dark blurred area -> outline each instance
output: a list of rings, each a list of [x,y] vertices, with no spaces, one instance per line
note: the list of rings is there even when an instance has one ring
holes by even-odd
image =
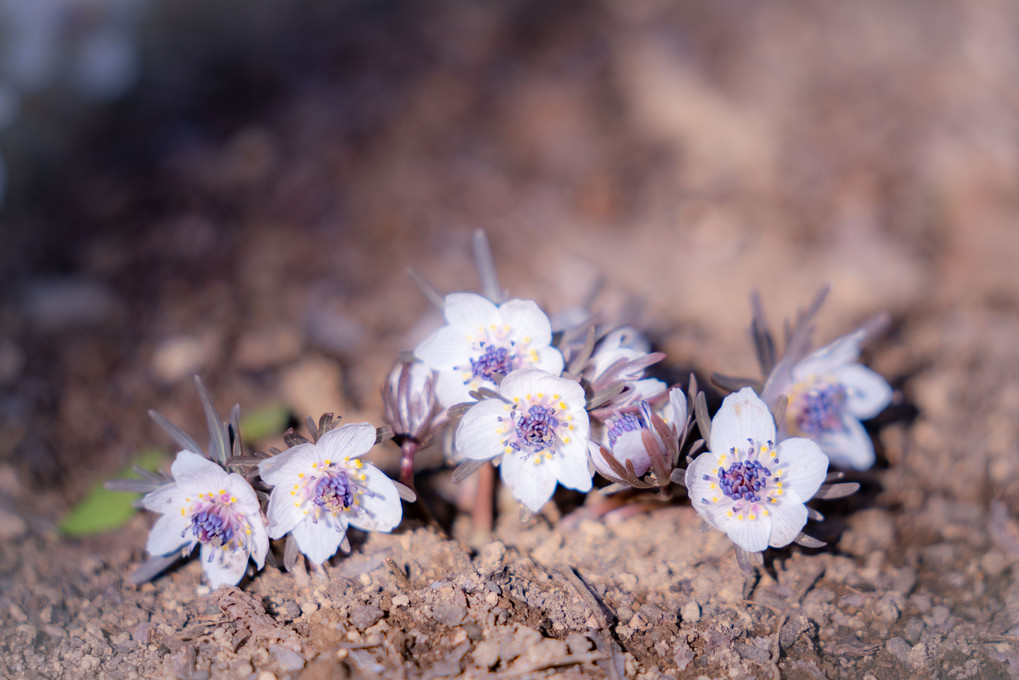
[[[748,289],[760,286],[779,318],[805,302],[822,281],[833,283],[837,331],[881,308],[901,318],[948,303],[1017,309],[1015,215],[1019,158],[1017,7],[1010,2],[713,3],[368,1],[297,3],[262,0],[207,3],[190,0],[46,0],[53,17],[50,48],[63,50],[90,29],[116,34],[104,62],[122,78],[88,97],[70,75],[81,54],[54,56],[44,84],[18,86],[11,66],[0,62],[0,76],[19,101],[0,137],[7,180],[0,216],[0,460],[34,486],[63,488],[70,499],[129,460],[148,442],[168,444],[144,414],[152,406],[198,433],[202,422],[189,377],[201,372],[224,409],[282,402],[300,419],[329,410],[378,422],[378,386],[397,351],[411,348],[435,320],[404,271],[412,264],[444,292],[474,288],[467,235],[479,225],[489,231],[506,288],[560,311],[580,304],[601,278],[610,285],[606,308],[644,324],[676,365],[736,373],[753,364],[743,331]],[[0,38],[12,44],[12,30],[10,0],[0,8]]]

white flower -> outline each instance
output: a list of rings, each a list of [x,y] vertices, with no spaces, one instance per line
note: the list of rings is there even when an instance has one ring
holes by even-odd
[[[456,293],[445,297],[444,314],[448,323],[419,344],[414,353],[418,358],[437,372],[436,396],[444,407],[470,400],[469,392],[483,386],[494,389],[499,379],[514,370],[524,368],[539,368],[557,375],[563,370],[563,358],[559,350],[551,346],[551,328],[549,320],[535,302],[515,299],[498,306],[482,296],[468,293]]]
[[[828,461],[816,443],[806,438],[793,438],[774,444],[776,431],[774,420],[765,403],[749,388],[745,388],[727,397],[712,421],[708,450],[695,459],[687,469],[685,479],[692,506],[713,527],[726,533],[737,546],[749,552],[761,552],[769,546],[782,547],[796,539],[809,517],[804,503],[816,493],[827,473]]]
[[[292,532],[300,550],[314,563],[321,564],[331,557],[342,543],[349,525],[364,530],[389,532],[399,524],[402,518],[402,504],[395,484],[375,466],[361,462],[358,458],[369,451],[376,444],[376,427],[367,423],[343,425],[322,435],[317,442],[300,444],[258,464],[262,480],[274,487],[268,504],[269,534],[274,540]]]
[[[151,556],[166,556],[178,551],[187,556],[200,542],[200,553],[205,574],[212,587],[237,584],[244,575],[249,556],[261,570],[268,547],[268,538],[257,498],[249,483],[239,474],[226,472],[221,466],[194,452],[180,451],[170,469],[175,481],[149,493],[142,500],[143,507],[164,515],[154,524],[148,539],[147,550]]]
[[[588,464],[587,443],[589,424],[583,388],[577,383],[538,369],[525,369],[512,372],[503,379],[497,390],[503,399],[486,399],[473,406],[463,417],[455,435],[457,448],[466,459],[487,460],[501,457],[501,477],[516,499],[536,513],[551,498],[557,483],[581,491],[589,491],[592,486],[592,475]]]
[[[669,400],[660,415],[673,435],[673,446],[661,441],[658,433],[652,425],[652,412],[646,401],[641,401],[635,409],[618,412],[606,420],[600,444],[593,441],[589,443],[590,457],[596,471],[606,478],[617,482],[622,481],[605,459],[602,448],[607,449],[616,460],[625,467],[627,461],[632,461],[636,477],[642,477],[652,467],[652,460],[644,441],[644,432],[648,432],[656,442],[658,450],[663,452],[673,450],[687,421],[687,399],[682,389],[674,388],[669,392]]]
[[[784,393],[789,401],[784,420],[780,425],[778,435],[780,439],[789,436],[804,436],[816,441],[835,466],[863,470],[873,466],[875,455],[872,441],[860,421],[874,417],[890,403],[893,391],[883,377],[859,363],[860,345],[867,335],[863,329],[838,339],[795,363],[785,358],[774,369],[765,384],[761,395],[769,403]]]

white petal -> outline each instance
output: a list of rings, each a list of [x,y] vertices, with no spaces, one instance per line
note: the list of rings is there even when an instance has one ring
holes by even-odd
[[[460,328],[452,326],[443,326],[432,334],[418,345],[414,352],[415,356],[428,367],[440,371],[452,370],[456,367],[470,367],[470,361],[475,351],[474,344],[468,338],[466,331]]]
[[[328,432],[319,439],[318,446],[322,451],[323,458],[338,461],[348,458],[355,458],[363,455],[373,448],[376,442],[377,432],[375,426],[369,423],[353,423],[344,425]]]
[[[204,573],[212,588],[217,588],[225,585],[229,586],[236,585],[243,577],[247,567],[248,555],[245,551],[217,548],[203,544],[200,552]],[[211,553],[212,561],[208,560]]]
[[[875,454],[872,442],[869,435],[859,421],[850,414],[845,414],[843,418],[843,429],[826,433],[816,440],[829,459],[832,465],[836,467],[863,470],[869,469],[875,462]]]
[[[710,452],[705,452],[696,458],[687,468],[685,475],[685,482],[692,507],[710,524],[717,529],[721,529],[721,515],[727,511],[730,505],[729,499],[722,494],[717,484],[717,456]]]
[[[314,444],[310,443],[304,443],[293,447],[281,453],[260,462],[258,466],[260,476],[263,481],[272,486],[292,486],[296,481],[297,474],[303,471],[309,459],[317,459],[318,453]]]
[[[612,450],[615,458],[625,466],[627,460],[632,461],[635,473],[638,477],[642,476],[647,472],[651,465],[650,457],[643,443],[642,434],[643,430],[625,432],[617,438],[616,443]]]
[[[582,409],[586,400],[583,389],[578,382],[561,378],[546,371],[535,369],[521,369],[512,372],[504,378],[500,386],[500,394],[510,398],[517,397],[524,398],[529,394],[534,395],[541,393],[548,395],[558,394],[563,402],[567,404],[568,410]]]
[[[293,484],[277,486],[272,492],[270,496],[267,513],[269,522],[268,531],[270,537],[274,539],[281,538],[293,530],[296,525],[306,517],[296,497],[291,495]]]
[[[847,389],[847,408],[857,419],[864,420],[877,416],[892,400],[892,389],[885,379],[878,373],[860,364],[852,363],[835,370],[833,377]]]
[[[776,456],[780,462],[777,467],[781,472],[781,480],[785,488],[795,492],[800,499],[808,500],[814,496],[827,475],[828,467],[828,460],[816,442],[806,438],[798,437],[784,440],[776,448]],[[768,462],[761,460],[766,466]]]
[[[180,550],[182,546],[195,541],[194,535],[187,531],[191,523],[190,516],[183,516],[178,512],[170,512],[160,517],[153,526],[148,537],[146,549],[151,556],[163,556]]]
[[[500,322],[501,318],[498,308],[485,297],[470,293],[456,293],[445,296],[444,315],[449,324],[470,333],[474,333],[481,329],[488,329],[491,324]]]
[[[337,518],[338,524],[330,519],[323,518],[316,523],[308,519],[298,524],[292,532],[302,553],[306,555],[311,562],[318,565],[322,564],[335,554],[346,533],[346,523],[342,518]],[[336,527],[342,527],[342,531]]]
[[[461,371],[439,371],[437,375],[435,386],[436,398],[443,407],[447,408],[456,404],[473,400],[469,393],[472,387],[464,382]],[[494,389],[496,385],[485,380],[484,385]]]
[[[269,539],[267,534],[266,527],[260,515],[253,518],[249,518],[251,521],[251,533],[248,538],[250,555],[255,562],[259,570],[263,568],[265,559],[269,546]]]
[[[680,388],[673,388],[669,390],[669,402],[666,411],[666,419],[667,423],[676,427],[680,428],[684,426],[688,417],[687,408],[687,399],[684,391]]]
[[[735,544],[749,552],[761,552],[767,548],[772,530],[772,523],[771,518],[760,513],[756,514],[754,519],[750,519],[744,508],[743,519],[739,519],[739,514],[734,513],[732,517],[728,517],[728,512],[718,515],[722,529]]]
[[[260,505],[256,495],[249,482],[239,474],[235,473],[230,473],[224,481],[223,489],[236,498],[236,509],[248,516],[257,516],[260,512]]]
[[[504,324],[509,326],[508,338],[519,343],[523,343],[535,348],[549,345],[551,341],[551,325],[547,316],[534,301],[515,299],[507,302],[500,306],[499,310]]]
[[[808,516],[807,509],[795,494],[789,493],[783,495],[777,503],[767,505],[767,509],[770,514],[771,524],[771,534],[768,542],[770,546],[778,548],[788,545],[797,537],[806,523]]]
[[[590,491],[592,487],[592,474],[590,468],[586,449],[587,445],[585,439],[575,439],[568,445],[564,445],[553,457],[552,461],[542,464],[552,466],[557,469],[556,475],[559,483],[565,487],[584,492]]]
[[[533,457],[526,460],[519,454],[504,456],[500,467],[502,480],[510,489],[513,496],[533,512],[539,512],[543,505],[551,499],[557,483],[556,475],[558,470],[547,463],[537,464],[533,463]]]
[[[633,391],[631,398],[634,401],[646,401],[650,402],[654,401],[667,390],[667,384],[660,380],[652,378],[647,378],[630,382],[629,385]],[[686,415],[685,396],[683,396],[683,418],[682,422],[685,422]],[[679,393],[682,397],[683,392],[679,389]]]
[[[760,443],[775,440],[775,425],[774,420],[766,404],[748,386],[726,397],[712,421],[709,448],[711,452],[718,454],[728,453],[735,446],[742,454],[747,450],[748,438]]]
[[[600,445],[593,441],[589,441],[589,458],[595,470],[605,478],[615,482],[619,480],[618,476],[604,459]]]
[[[792,371],[794,366],[790,359],[786,358],[780,361],[773,369],[771,373],[767,378],[761,392],[761,398],[768,404],[773,404],[780,395],[784,395],[789,396],[793,383]]]
[[[810,376],[820,376],[832,373],[836,369],[849,363],[858,362],[861,343],[866,335],[862,329],[844,336],[817,350],[795,365],[792,370],[792,377],[795,382],[809,380]]]
[[[363,484],[371,491],[371,495],[367,494],[361,495],[361,505],[362,511],[359,515],[352,513],[345,515],[349,524],[365,531],[373,531],[388,532],[397,527],[402,519],[402,506],[399,494],[393,481],[380,470],[373,465],[365,464],[361,471],[367,477]]]
[[[186,508],[190,505],[185,499],[188,493],[174,482],[163,486],[145,495],[142,499],[143,507],[152,511],[162,513],[179,514],[181,508]]]
[[[537,361],[529,361],[526,365],[530,368],[536,368],[548,372],[557,376],[562,372],[564,365],[564,360],[562,354],[557,348],[548,345],[535,349]]]
[[[177,455],[174,462],[171,466],[171,473],[175,480],[204,473],[209,474],[224,473],[221,467],[204,456],[187,450],[182,450]]]
[[[503,454],[505,449],[503,443],[514,426],[510,417],[511,407],[498,399],[488,399],[474,405],[463,417],[456,431],[455,439],[457,449],[463,457],[476,460],[487,460]]]

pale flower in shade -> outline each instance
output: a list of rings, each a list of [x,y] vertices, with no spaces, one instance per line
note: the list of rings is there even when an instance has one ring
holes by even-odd
[[[176,553],[186,556],[199,544],[204,572],[211,586],[236,585],[244,576],[249,558],[261,569],[268,549],[268,537],[256,495],[249,483],[239,474],[229,473],[219,465],[196,453],[185,450],[178,453],[170,469],[174,481],[145,495],[141,502],[145,508],[163,514],[151,530],[147,544],[147,552],[154,557],[167,556]]]
[[[587,454],[589,427],[583,388],[577,383],[538,369],[525,369],[509,373],[498,387],[499,398],[484,399],[469,409],[462,418],[455,435],[457,449],[464,458],[483,461],[499,459],[501,477],[516,499],[533,512],[537,512],[552,496],[557,484],[585,492],[592,488],[592,477]]]
[[[664,452],[676,448],[687,422],[687,399],[682,389],[674,388],[669,391],[669,400],[659,414],[670,436],[671,442],[663,442],[653,423],[654,414],[646,401],[639,402],[634,408],[618,412],[605,420],[600,443],[593,441],[589,443],[590,457],[596,471],[604,477],[615,482],[625,482],[608,462],[605,453],[609,454],[619,463],[625,467],[628,462],[632,463],[635,476],[642,477],[652,466],[652,457],[644,437],[650,437],[652,446]]]
[[[624,385],[624,390],[612,398],[608,408],[619,410],[635,405],[641,401],[654,402],[664,395],[668,387],[662,380],[645,377],[645,369],[664,358],[664,354],[650,352],[650,342],[633,327],[625,326],[608,333],[598,342],[584,370],[584,376],[596,393],[613,383],[620,382]]]
[[[376,467],[359,459],[376,444],[377,428],[367,423],[343,425],[324,434],[316,442],[299,444],[258,464],[262,481],[274,487],[268,504],[269,536],[276,539],[292,533],[299,548],[314,564],[322,564],[334,554],[344,540],[348,526],[368,531],[390,532],[399,524],[402,518],[401,500],[395,483]]]
[[[534,301],[514,299],[497,306],[482,295],[456,292],[445,297],[444,310],[447,325],[437,330],[416,348],[414,355],[437,372],[435,391],[439,402],[445,407],[470,400],[470,391],[483,387],[494,389],[500,380],[514,370],[525,368],[537,368],[557,375],[563,370],[563,357],[559,350],[551,346],[552,332],[549,320]]]
[[[783,393],[788,399],[788,406],[778,430],[778,438],[802,436],[811,438],[819,445],[834,466],[861,470],[870,468],[875,460],[874,444],[860,421],[870,419],[887,407],[892,398],[892,389],[882,376],[859,363],[860,347],[867,334],[863,329],[845,336],[797,361],[785,358],[775,366],[763,388],[762,397],[770,404]]]
[[[709,449],[696,458],[687,468],[685,479],[692,505],[708,524],[725,533],[740,548],[750,553],[759,553],[769,547],[782,547],[797,539],[808,518],[806,503],[816,494],[827,474],[828,460],[817,444],[807,438],[790,438],[775,444],[776,430],[773,417],[766,404],[748,387],[726,397],[711,423]]]

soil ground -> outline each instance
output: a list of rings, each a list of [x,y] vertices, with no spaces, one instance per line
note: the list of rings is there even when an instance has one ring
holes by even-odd
[[[680,3],[349,3],[285,12],[275,3],[253,1],[242,17],[201,14],[199,2],[163,7],[145,33],[146,76],[129,100],[76,121],[50,148],[19,150],[26,163],[6,206],[0,317],[0,676],[35,678],[376,677],[989,678],[1019,676],[1019,236],[1014,225],[1019,196],[1019,8],[1010,2]],[[145,414],[153,407],[197,435],[204,424],[189,375],[201,372],[221,408],[285,405],[298,420],[328,411],[381,425],[379,387],[392,360],[441,321],[404,273],[412,265],[442,291],[476,289],[468,235],[478,225],[488,230],[504,287],[559,314],[594,298],[607,317],[639,324],[668,356],[660,374],[679,383],[692,371],[753,375],[748,293],[759,289],[773,323],[792,315],[826,281],[833,286],[818,332],[825,342],[884,309],[894,322],[867,357],[897,388],[894,404],[870,424],[880,461],[849,500],[814,504],[828,519],[811,527],[827,548],[773,550],[755,586],[748,589],[725,536],[704,532],[685,499],[588,519],[593,500],[563,493],[527,524],[503,496],[492,536],[476,537],[438,460],[424,458],[418,485],[449,531],[445,536],[409,510],[394,534],[353,536],[353,551],[313,573],[266,569],[233,589],[209,593],[193,560],[138,588],[125,579],[140,562],[152,516],[138,515],[119,531],[82,538],[62,536],[56,524],[92,486],[113,476],[143,448],[171,444]],[[383,444],[372,455],[395,472],[396,448]],[[186,31],[195,44],[185,51],[173,39]]]

